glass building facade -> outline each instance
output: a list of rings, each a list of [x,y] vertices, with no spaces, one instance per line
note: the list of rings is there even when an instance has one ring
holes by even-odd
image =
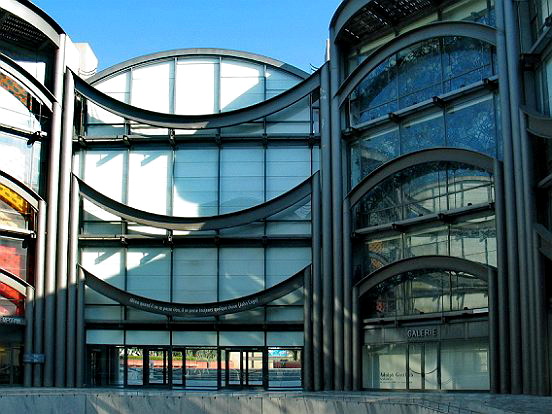
[[[6,0],[0,7],[5,15],[0,31],[0,385],[76,387],[155,387],[181,389],[244,389],[483,391],[550,395],[551,349],[550,271],[552,206],[549,6],[546,1],[342,1],[330,21],[329,60],[312,74],[262,55],[221,49],[182,49],[136,57],[95,74],[86,68],[83,46],[74,44],[52,18],[26,0]]]

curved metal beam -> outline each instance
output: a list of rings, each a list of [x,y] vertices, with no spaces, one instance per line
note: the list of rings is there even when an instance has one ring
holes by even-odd
[[[92,85],[104,79],[135,66],[147,63],[178,57],[195,56],[213,56],[217,57],[221,56],[246,60],[257,63],[265,64],[279,69],[304,79],[308,78],[309,74],[298,68],[288,64],[272,58],[243,51],[214,48],[189,48],[187,49],[179,49],[159,52],[130,59],[105,69],[91,77],[87,79],[87,82]]]
[[[262,291],[249,295],[229,300],[199,304],[195,303],[182,303],[168,302],[151,299],[129,293],[114,286],[100,279],[79,265],[80,269],[84,274],[84,278],[86,285],[103,295],[123,305],[147,312],[169,316],[185,316],[204,317],[231,314],[256,308],[286,295],[303,286],[304,274],[310,267],[310,265],[301,270],[297,273],[280,283]]]
[[[373,171],[355,186],[347,196],[350,200],[352,205],[356,204],[367,192],[386,179],[403,170],[414,166],[432,162],[457,162],[477,167],[490,173],[494,172],[493,158],[487,155],[473,151],[464,149],[445,147],[438,147],[436,148],[426,149],[400,156],[382,165]]]
[[[356,185],[346,197],[349,198],[351,207],[358,203],[362,197],[378,184],[397,173],[410,167],[431,162],[456,162],[473,166],[481,169],[490,173],[494,173],[494,165],[493,158],[487,155],[477,152],[465,149],[442,147],[426,149],[400,156],[382,165],[373,171]]]
[[[0,267],[0,282],[4,283],[9,286],[16,290],[23,295],[26,296],[26,290],[29,286],[34,289],[30,284],[16,275]]]
[[[123,204],[104,195],[91,187],[75,175],[78,181],[81,195],[93,203],[109,212],[132,222],[159,228],[175,230],[212,230],[239,226],[251,223],[274,215],[292,206],[312,193],[312,181],[318,172],[289,191],[265,203],[243,210],[217,216],[197,217],[182,217],[161,215],[147,212]]]
[[[51,111],[53,110],[53,104],[56,100],[55,96],[40,82],[33,76],[16,62],[4,54],[0,52],[0,69],[6,72],[28,90],[32,94],[36,97]]]
[[[1,8],[18,17],[34,27],[40,31],[52,41],[58,48],[60,44],[60,36],[58,35],[65,33],[59,24],[41,9],[29,1],[19,0],[3,0],[0,5]]]
[[[101,107],[117,115],[133,121],[159,127],[179,129],[209,129],[229,127],[259,119],[280,111],[295,103],[319,88],[320,84],[320,71],[317,71],[299,84],[277,96],[254,105],[236,110],[222,113],[201,115],[181,115],[155,112],[130,105],[115,99],[101,92],[82,79],[75,75],[75,87],[78,92]]]
[[[482,24],[464,21],[448,21],[431,23],[407,32],[395,38],[378,48],[365,59],[343,82],[335,94],[339,100],[341,106],[354,90],[364,79],[367,75],[389,56],[405,48],[422,41],[436,37],[457,36],[474,38],[493,45],[496,45],[496,29],[492,27]]]
[[[552,139],[552,117],[530,110],[526,108],[521,108],[522,112],[527,116],[527,131],[533,135],[543,138],[548,139]]]
[[[461,258],[449,256],[428,255],[426,256],[420,256],[404,259],[394,262],[379,269],[362,278],[355,286],[357,289],[359,298],[377,285],[394,276],[411,271],[424,270],[436,270],[438,269],[468,273],[488,283],[489,269],[494,269],[493,267]]]
[[[5,172],[0,169],[0,184],[4,185],[24,198],[35,211],[38,211],[38,207],[39,201],[43,200],[40,196],[29,187],[25,184],[20,181],[9,174]]]

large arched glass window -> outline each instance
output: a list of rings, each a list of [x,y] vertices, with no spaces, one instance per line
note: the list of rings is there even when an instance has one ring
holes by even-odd
[[[477,39],[455,36],[426,40],[409,47],[389,57],[374,69],[357,88],[351,96],[351,124],[355,126],[406,107],[422,102],[435,96],[461,88],[491,76],[495,73],[493,61],[494,50],[492,46]]]
[[[353,209],[354,225],[356,229],[382,225],[426,215],[492,202],[494,198],[492,176],[487,172],[456,163],[438,162],[424,164],[408,168],[385,180],[368,192]]]

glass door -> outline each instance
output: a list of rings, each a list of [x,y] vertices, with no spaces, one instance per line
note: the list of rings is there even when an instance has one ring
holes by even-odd
[[[439,363],[438,359],[439,355],[437,342],[427,342],[425,343],[411,343],[408,347],[408,389],[415,390],[424,390],[439,389]]]
[[[241,349],[226,349],[224,353],[225,356],[222,383],[222,387],[237,388],[244,388],[267,387],[267,377],[266,373],[268,369],[267,362],[269,358],[265,358],[266,351],[261,349],[249,348],[243,348]]]
[[[145,357],[144,359],[145,371],[144,380],[144,385],[157,386],[169,386],[169,380],[168,370],[169,364],[169,353],[167,349],[157,348],[159,349],[145,349],[144,352]]]

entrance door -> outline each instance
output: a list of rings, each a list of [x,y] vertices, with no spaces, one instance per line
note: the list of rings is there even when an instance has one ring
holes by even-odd
[[[145,370],[144,381],[144,385],[155,386],[169,386],[169,353],[167,349],[160,348],[156,349],[149,348],[144,350],[144,366]]]
[[[425,343],[411,343],[408,347],[408,389],[415,390],[430,390],[439,388],[439,384],[438,342],[427,342]]]
[[[267,377],[266,373],[267,367],[267,359],[265,356],[266,352],[261,349],[251,348],[243,348],[239,349],[226,349],[224,364],[224,378],[222,378],[222,385],[226,387],[235,388],[246,388],[267,387]]]

